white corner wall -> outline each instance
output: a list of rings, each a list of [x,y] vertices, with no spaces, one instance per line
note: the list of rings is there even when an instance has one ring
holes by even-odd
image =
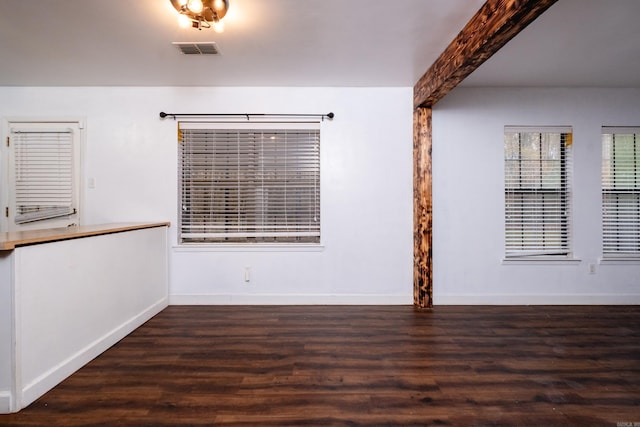
[[[14,332],[14,314],[12,304],[14,298],[12,286],[13,280],[13,273],[14,256],[12,251],[0,251],[0,290],[0,414],[9,413],[13,406],[14,374],[13,376],[14,358],[13,354]]]
[[[433,204],[434,304],[640,304],[640,263],[600,263],[601,251],[600,165],[601,157],[601,125],[640,126],[640,89],[532,88],[461,88],[456,89],[436,105],[433,112]],[[504,197],[503,134],[505,125],[569,125],[573,127],[573,252],[579,261],[572,263],[503,264],[504,246]],[[589,263],[596,266],[596,274],[589,274]]]
[[[412,300],[412,88],[293,88],[115,87],[111,88],[83,87],[57,88],[25,87],[0,87],[0,117],[5,121],[10,118],[85,118],[86,124],[84,153],[83,218],[84,224],[138,221],[170,221],[170,303],[208,304],[212,303],[263,304],[410,304]],[[260,251],[242,250],[187,251],[176,248],[177,200],[177,166],[176,121],[157,118],[160,111],[170,112],[237,113],[335,113],[335,119],[321,124],[321,167],[322,249],[314,251]],[[244,267],[251,267],[251,282],[244,282]],[[87,188],[90,177],[96,188]]]

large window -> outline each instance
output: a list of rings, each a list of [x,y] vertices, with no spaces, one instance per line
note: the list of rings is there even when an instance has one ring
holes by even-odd
[[[79,122],[9,122],[10,135],[7,142],[8,180],[7,192],[8,196],[8,205],[5,210],[9,231],[13,231],[67,226],[79,222],[80,190],[80,135],[81,127]]]
[[[610,127],[603,127],[602,132],[602,210],[603,232],[603,257],[640,257],[640,143],[638,139],[640,135],[640,128]]]
[[[231,242],[236,243],[320,243],[320,132],[318,123],[221,123],[179,122],[179,229],[181,243]]]
[[[540,128],[518,127],[505,127],[504,142],[505,182],[505,245],[506,257],[561,256],[568,256],[571,250],[570,237],[571,200],[570,183],[572,135],[570,127],[544,127]]]

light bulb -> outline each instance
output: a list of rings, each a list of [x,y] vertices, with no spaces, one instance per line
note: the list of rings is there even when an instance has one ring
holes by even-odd
[[[188,2],[188,6],[187,6],[189,10],[197,14],[201,13],[203,9],[203,4],[201,0],[189,0]]]
[[[220,33],[224,32],[224,22],[221,21],[217,21],[212,23],[212,28],[213,28],[215,32]]]
[[[180,7],[184,7],[187,3],[188,0],[178,0],[178,3]]]
[[[191,25],[191,20],[188,16],[181,14],[179,15],[178,16],[178,23],[180,27],[185,28],[190,27]]]
[[[213,8],[217,11],[221,11],[225,9],[225,1],[223,0],[214,0],[213,4]]]

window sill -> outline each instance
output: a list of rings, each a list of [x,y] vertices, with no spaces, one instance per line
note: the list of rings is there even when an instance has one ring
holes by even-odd
[[[609,257],[603,257],[598,260],[598,263],[602,265],[633,265],[640,264],[640,256],[636,257],[618,257],[613,256]]]
[[[565,257],[555,257],[549,256],[545,257],[539,256],[531,256],[529,257],[508,258],[504,258],[500,261],[504,265],[530,265],[534,264],[553,265],[575,265],[580,264],[582,260],[577,258]]]
[[[261,244],[257,243],[255,244],[181,244],[172,246],[173,250],[177,252],[321,252],[325,249],[323,245],[315,244],[297,244],[293,243],[275,244]]]

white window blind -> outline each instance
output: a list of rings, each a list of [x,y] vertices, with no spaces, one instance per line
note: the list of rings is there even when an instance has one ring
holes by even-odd
[[[38,129],[12,129],[10,141],[12,145],[14,161],[13,167],[14,173],[14,221],[17,225],[54,218],[68,216],[76,213],[76,204],[74,194],[74,160],[73,131],[69,129],[54,129],[50,130]]]
[[[638,139],[640,135],[640,128],[608,127],[602,127],[602,210],[603,232],[603,257],[623,257],[627,256],[640,257],[640,143]]]
[[[521,127],[505,127],[504,145],[505,175],[505,247],[506,257],[536,256],[567,256],[570,252],[570,223],[571,199],[570,184],[572,135],[570,127],[552,127],[537,128]]]
[[[318,123],[221,123],[179,122],[179,186],[180,208],[180,241],[185,243],[210,242],[283,242],[320,243],[320,131]]]

